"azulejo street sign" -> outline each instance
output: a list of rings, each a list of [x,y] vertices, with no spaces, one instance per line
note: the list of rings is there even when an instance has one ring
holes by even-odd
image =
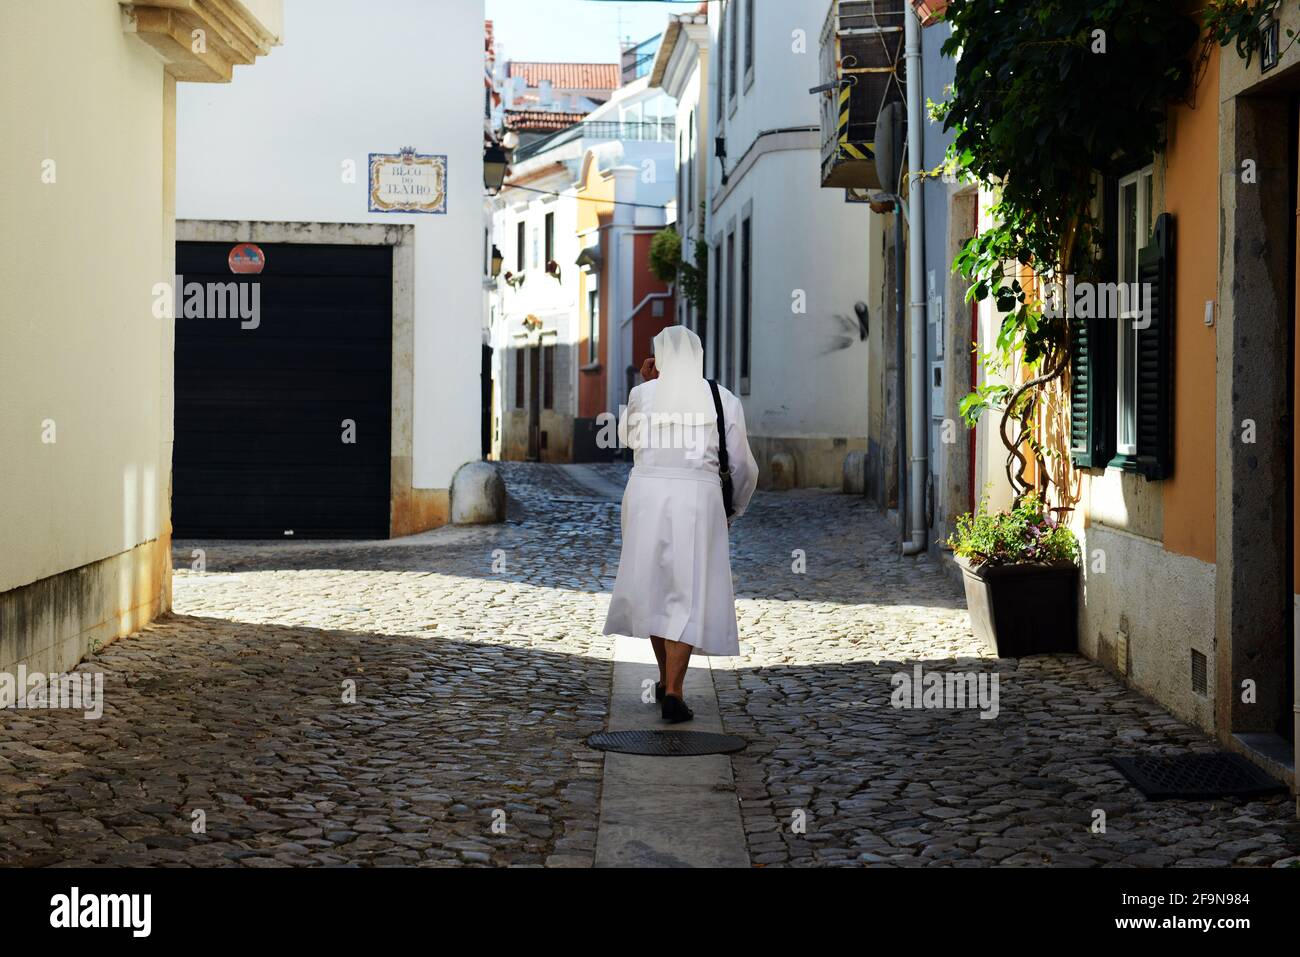
[[[370,212],[446,214],[447,210],[447,157],[443,155],[418,154],[413,147],[403,147],[398,154],[369,153],[369,195],[368,208]]]

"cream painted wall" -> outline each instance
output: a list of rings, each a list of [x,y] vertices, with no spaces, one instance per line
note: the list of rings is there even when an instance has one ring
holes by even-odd
[[[172,277],[173,253],[165,239],[164,162],[166,87],[161,61],[141,40],[124,33],[118,3],[81,3],[74,17],[59,3],[9,4],[0,36],[0,170],[0,471],[0,592],[119,553],[157,537],[168,527],[171,432],[169,321],[153,316],[153,286]],[[53,420],[56,442],[42,443],[43,422]],[[42,182],[43,164],[49,162],[55,179]]]
[[[484,0],[285,0],[285,32],[293,39],[254,69],[237,69],[231,85],[182,86],[178,99],[177,212],[178,218],[400,224],[415,226],[415,348],[414,483],[417,488],[447,489],[457,467],[480,456],[480,351],[482,339],[483,206],[482,201]],[[368,213],[367,165],[370,152],[394,152],[410,144],[420,152],[448,155],[448,211],[446,215]],[[343,163],[355,162],[356,182],[343,182]]]

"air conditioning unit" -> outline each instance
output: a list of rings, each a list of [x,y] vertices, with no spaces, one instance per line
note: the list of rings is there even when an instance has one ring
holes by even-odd
[[[821,96],[822,186],[830,188],[895,190],[896,184],[881,184],[875,165],[876,120],[882,108],[891,101],[905,101],[904,22],[906,7],[904,0],[833,0],[821,37],[822,85],[815,89]]]

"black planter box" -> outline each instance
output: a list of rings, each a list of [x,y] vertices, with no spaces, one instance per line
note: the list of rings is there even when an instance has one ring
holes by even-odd
[[[990,651],[1001,657],[1019,657],[1036,654],[1077,653],[1078,567],[1070,562],[1042,563],[973,567],[966,559],[957,558],[962,571],[968,608],[974,633]]]

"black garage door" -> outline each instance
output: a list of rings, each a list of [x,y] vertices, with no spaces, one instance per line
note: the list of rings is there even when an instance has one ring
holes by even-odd
[[[186,283],[260,283],[260,308],[257,328],[242,328],[241,318],[185,318],[183,290],[177,290],[173,523],[176,538],[387,538],[389,530],[391,347],[391,246],[262,245],[267,262],[261,275],[232,275],[227,258],[234,243],[177,243],[177,271]]]

